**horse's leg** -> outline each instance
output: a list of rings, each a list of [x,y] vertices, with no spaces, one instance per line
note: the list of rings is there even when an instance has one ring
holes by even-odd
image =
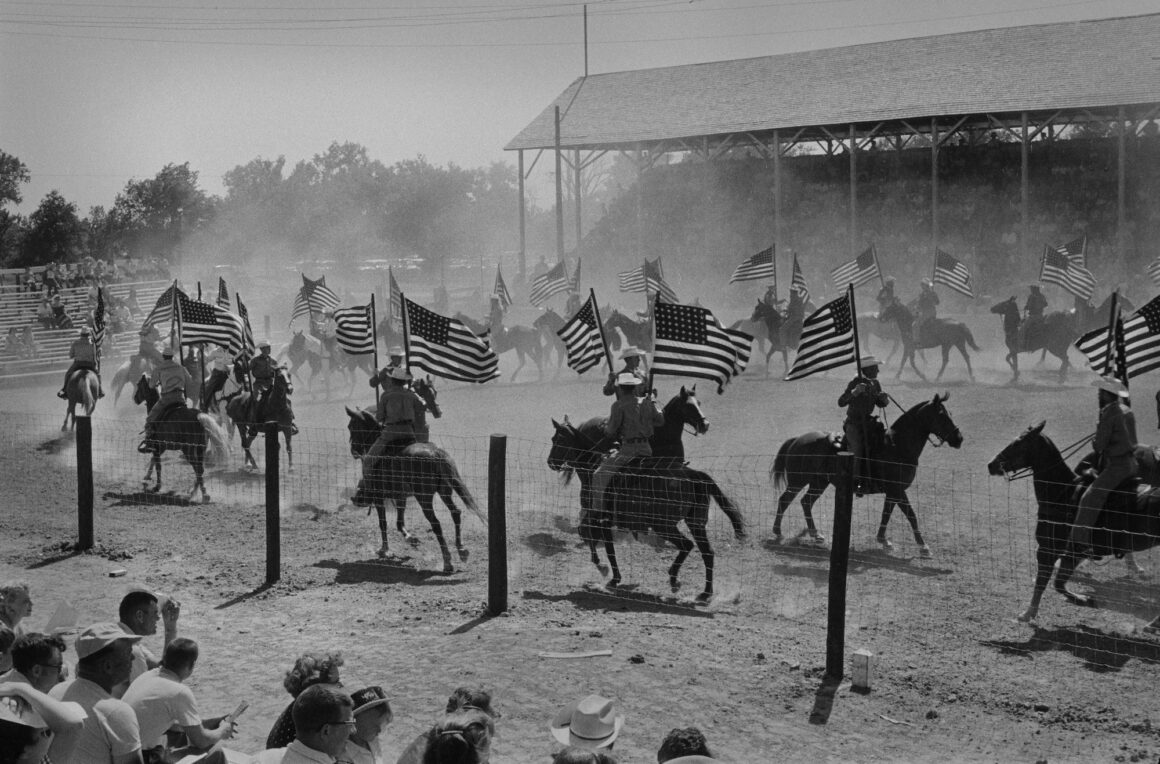
[[[805,495],[802,497],[801,504],[806,525],[806,532],[816,544],[826,544],[826,537],[818,531],[812,513],[812,507],[826,489],[828,484],[824,482],[820,484],[811,483]]]
[[[442,500],[449,510],[453,523],[455,534],[455,544],[458,555],[461,561],[467,561],[470,555],[469,551],[464,545],[462,541],[461,532],[462,516],[461,511],[454,500],[452,488],[446,481],[439,483],[438,492]]]
[[[199,448],[194,453],[193,457],[189,459],[190,463],[193,468],[195,475],[195,481],[194,486],[190,493],[189,497],[190,501],[200,488],[202,496],[202,503],[209,503],[211,499],[204,485],[204,448]]]
[[[975,380],[969,355],[967,352],[965,341],[961,341],[958,345],[958,348],[963,357],[968,369],[969,378],[973,381]]]
[[[1060,557],[1059,568],[1055,577],[1054,588],[1073,604],[1086,607],[1096,607],[1095,597],[1077,594],[1068,589],[1067,585],[1079,564],[1080,560],[1075,554],[1066,553]]]
[[[442,527],[435,513],[433,505],[433,494],[426,491],[419,491],[416,496],[422,510],[437,540],[443,560],[443,574],[449,574],[454,572],[450,551],[443,534]]]
[[[950,346],[945,344],[941,346],[942,362],[940,369],[936,377],[936,381],[940,381],[942,377],[949,360],[949,354]]]
[[[292,435],[289,426],[285,426],[281,428],[283,433],[285,442],[287,459],[287,472],[294,472],[292,442]]]
[[[511,377],[510,381],[514,383],[515,380],[520,370],[524,367],[526,360],[524,351],[521,347],[517,346],[515,348],[518,360],[518,365]]]
[[[797,486],[792,483],[787,482],[787,487],[781,494],[778,499],[778,504],[772,531],[775,541],[780,542],[782,538],[782,533],[781,526],[784,514],[797,495],[801,490],[801,486]]]
[[[909,358],[911,366],[917,375],[921,378],[924,383],[927,379],[921,370],[919,370],[915,362],[915,352],[916,348],[912,345],[909,349]],[[944,355],[944,369],[945,367],[945,353]],[[925,364],[925,357],[924,359],[924,366]]]
[[[606,557],[612,574],[610,579],[606,582],[606,586],[610,588],[614,588],[618,586],[622,580],[615,551],[613,530],[611,524],[611,518],[599,521],[604,544]]]
[[[1068,355],[1067,348],[1065,347],[1060,354],[1057,354],[1062,360],[1059,372],[1059,381],[1061,384],[1066,381],[1067,373],[1070,368],[1070,361]]]
[[[62,432],[67,431],[71,415],[76,416],[73,413],[74,405],[70,399],[66,403],[66,411],[64,419],[62,423],[61,430]]]
[[[655,528],[661,538],[670,542],[677,548],[678,553],[668,571],[670,590],[674,593],[678,592],[680,588],[679,577],[680,569],[694,547],[694,543],[683,534],[674,522],[663,528]],[[706,590],[711,597],[711,568],[707,566]],[[705,596],[704,592],[698,598],[699,602]]]
[[[153,459],[153,464],[155,467],[156,483],[151,491],[156,493],[161,491],[162,480],[161,452],[160,449],[155,449]]]
[[[883,506],[880,523],[876,536],[877,543],[883,548],[889,550],[894,546],[887,536],[886,530],[892,513],[895,501],[888,493],[884,498]]]
[[[377,551],[377,556],[381,558],[388,556],[389,550],[388,532],[384,502],[380,500],[373,503],[377,514],[380,533],[380,547]]]
[[[896,500],[898,506],[910,524],[915,541],[919,548],[919,557],[922,559],[930,559],[932,556],[930,548],[925,542],[920,532],[916,515],[910,503],[907,495],[905,491],[900,491]]]
[[[697,598],[697,602],[706,603],[710,601],[714,593],[714,584],[715,556],[710,543],[705,525],[698,523],[689,526],[694,541],[702,557],[705,570],[705,586],[703,591]]]
[[[1031,600],[1027,608],[1019,617],[1019,621],[1028,622],[1034,620],[1037,616],[1041,600],[1055,567],[1056,556],[1040,539],[1040,544],[1036,552],[1036,573]],[[1062,543],[1066,543],[1065,537]]]

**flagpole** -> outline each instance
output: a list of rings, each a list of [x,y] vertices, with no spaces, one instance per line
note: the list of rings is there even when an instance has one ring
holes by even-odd
[[[372,333],[373,355],[373,377],[376,381],[375,386],[375,395],[376,407],[380,396],[379,363],[379,358],[377,344],[377,321],[375,296],[372,291],[369,305]]]
[[[861,375],[860,343],[858,334],[857,315],[856,309],[853,282],[847,285],[847,293],[849,301],[851,313],[856,374]]]
[[[1106,349],[1105,374],[1115,377],[1117,371],[1116,364],[1116,352],[1115,341],[1118,307],[1118,289],[1111,294],[1108,330],[1108,335]],[[1126,380],[1123,380],[1126,386]]]
[[[201,379],[198,387],[199,391],[198,409],[204,412],[206,410],[204,398],[201,388],[205,383],[205,371],[204,342],[198,344],[199,360],[199,371]],[[198,300],[202,302],[202,290],[200,280],[197,282],[198,290]]]
[[[243,332],[249,332],[251,341],[254,341],[252,327],[249,321],[248,310],[243,318],[242,303],[239,294],[235,289],[235,298],[238,309],[239,316],[243,319]],[[252,359],[252,355],[246,359],[245,370],[244,388],[247,393],[252,392],[252,382],[250,368]],[[245,336],[243,336],[243,355],[247,350],[245,346]]]
[[[170,346],[172,349],[175,345],[176,327],[177,305],[178,298],[177,295],[177,280],[175,279],[171,287],[171,315],[170,320],[171,324],[170,331]]]
[[[871,245],[871,250],[873,258],[879,274],[880,281],[882,288],[885,288],[885,282],[881,267],[877,257],[876,249],[876,245]]]
[[[403,329],[404,343],[404,360],[407,371],[410,372],[409,332],[409,319],[408,312],[406,308],[406,301],[405,294],[400,291],[400,306]]]
[[[607,342],[604,336],[604,330],[597,302],[595,299],[594,288],[590,288],[590,299],[592,303],[594,311],[594,315],[600,335],[602,345],[607,364],[610,372],[614,372],[613,361]]]
[[[777,261],[776,241],[771,248],[771,257],[773,272],[774,301],[776,302],[778,298]]]

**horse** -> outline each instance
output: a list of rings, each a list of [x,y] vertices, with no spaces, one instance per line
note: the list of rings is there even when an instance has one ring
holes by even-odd
[[[255,438],[265,430],[265,424],[272,421],[277,423],[278,429],[282,432],[286,448],[288,471],[294,471],[292,441],[294,431],[293,418],[289,400],[294,390],[289,371],[282,365],[275,373],[271,389],[264,404],[256,401],[254,393],[241,390],[226,401],[226,414],[237,428],[242,446],[245,468],[257,469],[257,463],[249,449]]]
[[[868,351],[872,348],[868,339],[872,337],[882,342],[891,344],[891,349],[882,362],[887,364],[902,345],[902,339],[898,327],[895,323],[889,323],[879,320],[879,313],[859,313],[857,320],[860,344]],[[925,358],[920,348],[919,353],[925,363]]]
[[[457,467],[447,452],[430,443],[416,443],[406,447],[400,455],[378,459],[371,463],[363,462],[363,474],[352,501],[355,506],[373,506],[378,514],[381,542],[377,555],[385,558],[389,553],[385,504],[388,500],[396,506],[399,530],[413,546],[419,542],[405,530],[403,512],[408,495],[416,498],[438,542],[443,560],[443,573],[448,574],[454,572],[450,551],[440,523],[434,511],[433,498],[437,492],[450,511],[455,533],[455,543],[461,562],[468,559],[469,551],[463,544],[461,534],[461,512],[453,498],[457,493],[466,507],[478,515],[479,510],[474,498],[462,479]],[[370,450],[382,429],[372,412],[346,407],[351,455],[359,460]]]
[[[437,401],[437,392],[434,381],[431,376],[416,378],[412,384],[412,389],[423,401],[428,411],[432,414],[433,418],[438,419],[442,417],[442,410]],[[429,442],[429,432],[416,433],[418,442]],[[402,518],[400,513],[398,524],[402,527]],[[405,529],[401,531],[406,535]]]
[[[167,450],[180,450],[195,472],[195,483],[189,494],[191,500],[200,488],[204,504],[211,500],[204,484],[203,473],[207,463],[228,457],[229,445],[224,432],[210,415],[183,406],[173,410],[162,420],[155,422],[154,436],[146,443],[151,453],[150,466],[142,482],[146,485],[156,469],[156,483],[149,491],[158,493],[161,489],[161,454]],[[161,396],[143,374],[136,384],[133,396],[134,404],[145,403],[147,412],[151,410]]]
[[[615,330],[619,329],[628,345],[636,347],[647,352],[651,352],[653,348],[653,329],[651,320],[636,321],[617,310],[612,310],[605,321],[603,329],[605,339],[610,345],[613,352],[621,349],[621,338]]]
[[[75,428],[76,417],[75,410],[76,406],[83,405],[86,417],[91,417],[99,395],[100,383],[96,372],[90,369],[78,369],[72,373],[66,383],[66,413],[62,424],[61,431],[69,430],[70,424]]]
[[[894,547],[885,534],[895,504],[901,509],[910,524],[921,558],[929,559],[932,555],[919,530],[917,519],[906,492],[916,476],[917,463],[931,434],[955,448],[962,447],[963,437],[944,405],[949,396],[935,394],[932,399],[918,404],[903,413],[886,433],[883,443],[866,459],[871,478],[866,486],[866,493],[884,493],[885,497],[876,542],[886,550]],[[838,434],[814,431],[785,441],[778,450],[770,475],[780,493],[773,529],[775,540],[781,540],[781,521],[786,510],[802,489],[806,488],[801,504],[810,536],[817,538],[818,534],[812,515],[812,506],[825,490],[837,477],[836,454],[842,449]]]
[[[1030,605],[1018,618],[1022,621],[1031,621],[1037,617],[1042,596],[1058,561],[1059,567],[1055,577],[1055,589],[1074,605],[1096,607],[1095,598],[1072,592],[1066,587],[1081,560],[1069,544],[1070,529],[1075,518],[1082,485],[1077,485],[1077,472],[1067,465],[1061,452],[1043,432],[1045,420],[1037,425],[1029,428],[1003,449],[988,465],[989,474],[1013,479],[1012,474],[1025,468],[1031,471],[1038,508],[1035,534],[1037,543],[1036,559],[1037,569]],[[1092,529],[1091,546],[1095,554],[1121,556],[1160,545],[1160,490],[1133,479],[1109,495],[1104,509]],[[1152,631],[1160,622],[1158,617],[1147,628]]]
[[[557,333],[566,323],[565,319],[551,308],[547,308],[544,312],[533,321],[532,326],[540,332],[543,345],[543,359],[546,364],[549,360],[551,351],[555,351],[557,364],[556,376],[557,378],[567,359],[567,352],[566,345]]]
[[[606,455],[605,418],[596,417],[574,427],[565,416],[564,423],[551,420],[555,430],[548,459],[548,468],[562,473],[568,482],[574,473],[579,475],[581,486],[580,536],[589,546],[591,560],[603,574],[604,570],[597,553],[597,542],[603,542],[611,576],[606,585],[615,589],[621,581],[614,543],[613,528],[618,527],[636,533],[651,529],[679,550],[668,571],[671,591],[680,591],[679,570],[696,544],[705,566],[705,585],[695,601],[703,604],[713,597],[714,555],[707,532],[710,499],[714,499],[731,522],[736,538],[745,539],[744,520],[739,510],[707,473],[689,468],[683,462],[683,446],[679,442],[684,426],[691,426],[697,434],[709,430],[693,391],[682,387],[681,392],[664,406],[665,427],[654,433],[652,441],[656,458],[634,462],[615,475],[608,488],[605,507],[593,508],[591,493],[592,474]],[[687,538],[677,526],[683,520],[694,539]]]
[[[518,365],[511,377],[512,383],[526,363],[527,358],[531,358],[537,367],[541,380],[543,375],[542,361],[543,349],[540,344],[540,330],[532,327],[521,326],[505,327],[503,323],[503,313],[498,300],[493,298],[490,322],[486,325],[459,312],[454,316],[478,336],[488,337],[491,346],[497,356],[512,350],[517,351]]]
[[[307,385],[307,391],[311,391],[314,379],[330,369],[324,370],[324,361],[321,342],[312,336],[308,337],[302,330],[298,330],[293,333],[290,343],[278,353],[277,359],[287,358],[290,362],[289,371],[290,376]],[[310,370],[310,379],[304,378],[299,371],[304,366],[308,366]],[[329,375],[324,375],[324,380],[326,384],[326,397],[329,397]]]
[[[917,335],[914,330],[914,316],[906,306],[896,300],[885,307],[879,315],[879,320],[886,322],[893,321],[898,328],[903,344],[903,353],[901,363],[895,378],[899,379],[908,359],[916,373],[926,382],[926,377],[917,367],[914,360],[915,349],[940,347],[942,355],[942,364],[936,377],[936,381],[941,379],[949,360],[950,347],[956,347],[966,362],[970,379],[974,381],[973,371],[967,350],[967,346],[976,351],[981,350],[975,343],[969,328],[963,323],[934,318],[928,320],[922,324]]]
[[[116,406],[123,388],[127,385],[134,385],[136,380],[143,374],[147,376],[151,374],[153,365],[148,357],[140,354],[135,354],[119,366],[111,377],[110,390],[114,396],[114,406]]]
[[[368,379],[376,373],[373,356],[369,354],[350,354],[337,343],[332,351],[331,367],[336,368],[349,378],[350,386],[347,397],[353,396],[356,382],[356,372],[361,370],[366,374]]]
[[[1059,382],[1064,383],[1070,366],[1068,351],[1077,334],[1073,315],[1058,311],[1048,313],[1041,319],[1029,319],[1025,329],[1016,298],[1012,297],[992,306],[989,312],[1001,316],[1008,353],[1005,358],[1013,372],[1012,384],[1019,380],[1018,354],[1046,350],[1061,360],[1059,372]]]

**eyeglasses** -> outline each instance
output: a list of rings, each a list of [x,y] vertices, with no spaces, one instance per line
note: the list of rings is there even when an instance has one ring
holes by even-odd
[[[344,725],[348,726],[352,728],[356,725],[356,721],[352,719],[353,720],[327,722],[322,726],[333,725]]]
[[[36,665],[44,667],[55,669],[58,673],[62,671],[64,664],[62,663],[40,663]]]

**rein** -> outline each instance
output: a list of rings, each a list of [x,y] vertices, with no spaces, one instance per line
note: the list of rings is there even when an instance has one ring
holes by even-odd
[[[1057,462],[1053,462],[1050,466],[1060,463],[1066,463],[1066,460],[1077,453],[1082,447],[1094,439],[1096,433],[1092,433],[1060,450],[1060,458]],[[1008,472],[1004,468],[1004,477],[1008,482],[1012,482],[1033,476],[1034,472],[1032,467],[1028,466],[1020,469]]]

